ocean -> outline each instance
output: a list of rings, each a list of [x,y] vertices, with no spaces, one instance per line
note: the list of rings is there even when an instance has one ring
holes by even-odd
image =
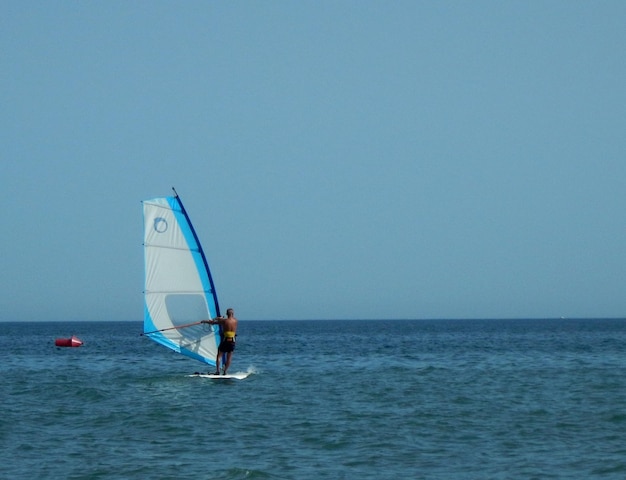
[[[84,322],[0,323],[1,374],[0,475],[2,479],[552,479],[626,479],[626,320],[579,319],[544,320],[252,321],[240,320],[237,348],[230,371],[253,371],[246,380],[218,381],[185,376],[210,367],[171,352],[140,335],[142,322]],[[73,334],[84,340],[84,347],[56,348],[53,339]]]

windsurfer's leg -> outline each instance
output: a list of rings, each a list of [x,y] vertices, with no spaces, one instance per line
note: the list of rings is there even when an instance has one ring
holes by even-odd
[[[224,374],[226,374],[231,362],[232,352],[228,352],[226,356],[226,362],[224,368]]]
[[[218,349],[218,352],[216,358],[216,373],[214,374],[219,375],[220,373],[220,361],[222,353]]]

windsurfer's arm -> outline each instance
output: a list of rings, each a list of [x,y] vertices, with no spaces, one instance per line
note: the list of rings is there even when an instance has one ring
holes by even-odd
[[[224,321],[223,317],[217,317],[214,319],[206,320],[202,320],[201,323],[206,324],[219,324],[223,322]]]

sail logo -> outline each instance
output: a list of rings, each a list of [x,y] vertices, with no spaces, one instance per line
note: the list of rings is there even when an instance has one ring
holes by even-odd
[[[154,221],[154,230],[158,233],[164,233],[168,228],[168,224],[166,220],[162,217],[156,217]]]

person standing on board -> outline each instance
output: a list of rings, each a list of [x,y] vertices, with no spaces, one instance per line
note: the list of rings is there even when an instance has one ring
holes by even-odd
[[[210,320],[203,320],[202,323],[217,324],[222,326],[222,338],[218,348],[216,359],[216,370],[215,375],[220,375],[220,366],[222,355],[226,353],[226,359],[223,372],[225,376],[230,365],[233,353],[235,349],[236,334],[238,322],[234,315],[234,310],[230,307],[227,311],[227,318],[220,317]]]

